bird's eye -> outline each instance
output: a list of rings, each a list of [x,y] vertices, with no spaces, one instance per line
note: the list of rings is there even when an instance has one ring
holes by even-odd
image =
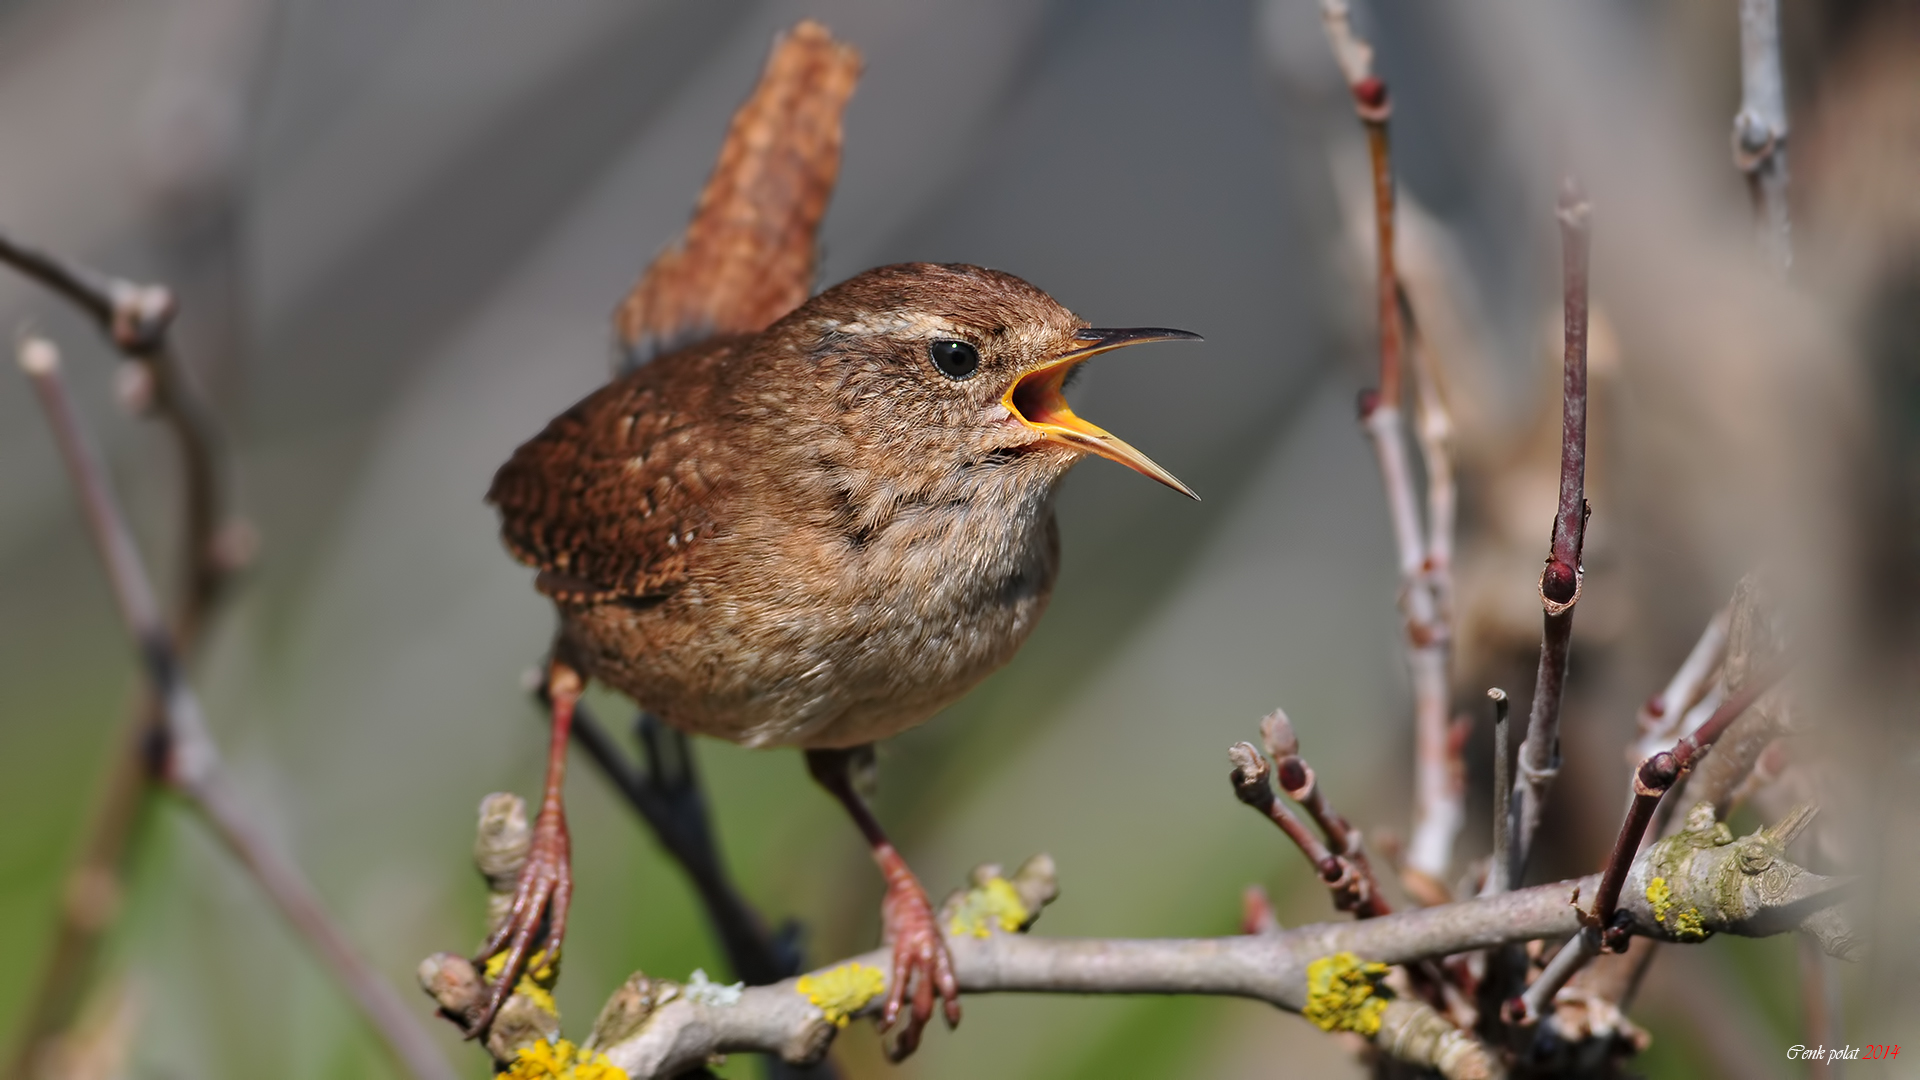
[[[934,365],[946,376],[955,380],[965,380],[976,373],[980,364],[980,356],[974,345],[963,341],[942,339],[931,342],[929,352]]]

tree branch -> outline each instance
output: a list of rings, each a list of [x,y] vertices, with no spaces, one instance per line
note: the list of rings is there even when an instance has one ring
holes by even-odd
[[[1368,142],[1372,183],[1380,360],[1378,388],[1361,393],[1360,419],[1373,445],[1383,479],[1399,565],[1399,597],[1404,619],[1415,716],[1414,821],[1406,857],[1406,868],[1425,879],[1417,892],[1443,894],[1454,842],[1464,818],[1462,773],[1450,739],[1449,626],[1434,551],[1451,552],[1452,504],[1451,464],[1445,436],[1449,425],[1439,396],[1437,376],[1419,378],[1426,471],[1432,508],[1431,540],[1422,526],[1401,411],[1405,342],[1401,289],[1395,262],[1394,182],[1388,126],[1392,108],[1386,84],[1372,72],[1372,50],[1353,30],[1346,0],[1322,0],[1323,23],[1350,90]]]
[[[1513,881],[1518,883],[1524,873],[1547,795],[1560,766],[1559,724],[1568,667],[1573,611],[1579,599],[1584,528],[1589,509],[1584,497],[1587,385],[1587,273],[1590,206],[1575,182],[1569,177],[1560,196],[1559,210],[1563,247],[1565,330],[1562,451],[1559,500],[1553,527],[1551,551],[1538,585],[1544,613],[1542,643],[1527,731],[1519,752],[1519,786],[1513,808]]]
[[[1633,774],[1633,799],[1607,864],[1596,896],[1591,925],[1609,934],[1605,944],[1616,952],[1625,948],[1625,935],[1612,931],[1619,894],[1658,804],[1672,787],[1715,742],[1771,686],[1774,677],[1753,678],[1738,694],[1727,700],[1698,731],[1683,736],[1670,751],[1663,751],[1644,760]]]
[[[220,440],[217,427],[170,348],[170,331],[176,311],[174,297],[164,286],[139,284],[112,277],[29,246],[0,232],[0,261],[68,300],[94,320],[143,380],[132,402],[156,416],[170,429],[182,455],[185,505],[179,612],[173,622],[174,639],[184,651],[195,641],[206,614],[235,567],[235,545],[221,542],[227,494],[219,462]]]
[[[801,960],[790,936],[770,933],[765,920],[743,898],[726,871],[710,819],[687,736],[643,713],[637,718],[645,763],[637,768],[611,736],[582,705],[575,706],[574,737],[687,874],[698,893],[734,976],[751,985],[767,984],[798,973]]]
[[[1779,0],[1740,0],[1742,103],[1733,123],[1733,157],[1736,165],[1747,177],[1762,248],[1783,276],[1792,264],[1791,222],[1787,197],[1789,182],[1787,150],[1788,124],[1780,47]]]
[[[1341,863],[1317,837],[1276,798],[1271,783],[1271,770],[1267,762],[1250,743],[1242,742],[1229,747],[1229,757],[1232,767],[1229,778],[1237,799],[1270,819],[1296,846],[1329,888],[1336,888],[1346,875]]]
[[[453,1080],[454,1075],[423,1028],[415,1020],[393,989],[362,959],[331,919],[299,869],[279,854],[254,828],[251,815],[233,795],[220,771],[218,754],[198,698],[187,680],[123,515],[65,388],[57,349],[43,338],[28,338],[19,346],[18,361],[33,384],[82,504],[88,526],[107,573],[121,617],[141,656],[152,695],[158,703],[166,737],[157,762],[159,776],[196,811],[281,910],[293,929],[306,939],[398,1059],[414,1075],[425,1080]]]
[[[1340,862],[1341,878],[1330,882],[1336,907],[1364,919],[1390,914],[1392,910],[1381,891],[1368,858],[1360,832],[1333,808],[1318,786],[1316,773],[1299,754],[1298,738],[1283,710],[1277,709],[1261,721],[1262,740],[1275,765],[1275,775],[1281,789],[1307,812]]]
[[[168,289],[116,279],[0,234],[0,261],[70,302],[92,319],[127,360],[122,387],[133,387],[130,404],[157,417],[173,437],[182,459],[181,562],[172,631],[175,650],[188,657],[232,573],[248,554],[250,531],[240,522],[222,525],[228,513],[217,429],[172,353],[169,333],[176,307]],[[50,957],[29,1000],[33,1002],[7,1076],[25,1080],[49,1043],[71,1027],[81,1004],[86,982],[114,920],[129,838],[150,793],[155,746],[165,737],[160,702],[143,692],[111,745],[113,755],[75,865],[69,871]]]
[[[1331,965],[1351,973],[1371,963],[1401,965],[1494,946],[1569,935],[1581,927],[1570,897],[1597,887],[1596,876],[1369,919],[1212,939],[1067,939],[1006,932],[991,921],[953,929],[948,939],[961,989],[966,993],[1197,994],[1246,997],[1305,1014],[1330,1030],[1353,1030],[1325,1013],[1315,988]],[[718,1053],[761,1052],[798,1064],[819,1060],[846,1019],[873,1015],[884,998],[890,954],[882,948],[771,986],[712,992],[635,974],[604,1007],[586,1044],[636,1080],[676,1076]],[[1778,932],[1831,906],[1846,883],[1810,874],[1777,855],[1779,837],[1764,830],[1736,843],[1677,836],[1651,847],[1635,866],[1636,880],[1664,873],[1661,889],[1644,887],[1621,903],[1632,933],[1692,942],[1714,932],[1755,935]],[[1383,1002],[1358,1032],[1395,1057],[1458,1077],[1495,1075],[1496,1064],[1482,1046],[1461,1034],[1424,1004],[1368,991],[1354,996]],[[479,984],[461,956],[434,957],[427,989],[446,1007],[458,1009]],[[945,925],[978,893],[992,890],[977,874],[975,890],[951,898],[942,910]],[[1023,903],[1035,899],[1033,880],[1023,873],[1017,890]]]
[[[1730,609],[1723,609],[1711,619],[1687,657],[1666,686],[1643,705],[1637,718],[1641,738],[1629,748],[1629,763],[1635,763],[1667,747],[1683,733],[1688,712],[1708,695],[1726,653],[1730,613]]]

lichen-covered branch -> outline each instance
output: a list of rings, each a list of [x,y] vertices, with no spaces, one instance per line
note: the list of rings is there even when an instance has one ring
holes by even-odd
[[[293,929],[305,939],[403,1065],[421,1080],[453,1080],[454,1074],[428,1036],[389,985],[363,960],[326,912],[314,890],[296,866],[274,849],[256,829],[253,815],[237,800],[221,774],[218,754],[198,698],[187,679],[115,495],[66,391],[58,352],[49,340],[29,337],[19,345],[18,360],[35,388],[82,504],[89,531],[102,559],[120,615],[143,661],[149,692],[158,705],[166,736],[157,772],[195,811],[276,904]]]
[[[1247,997],[1305,1016],[1326,1029],[1355,1031],[1398,1059],[1457,1078],[1497,1076],[1493,1055],[1422,1002],[1392,996],[1380,981],[1386,968],[1506,944],[1570,935],[1581,928],[1574,897],[1593,894],[1597,876],[1363,920],[1318,924],[1254,935],[1192,939],[1072,939],[1025,934],[1057,889],[1051,862],[1041,855],[1009,877],[987,866],[943,904],[941,916],[961,988],[966,993],[1195,994]],[[720,986],[699,978],[683,983],[635,974],[612,995],[581,1047],[636,1080],[672,1077],[727,1052],[766,1052],[796,1065],[821,1060],[837,1031],[853,1019],[872,1016],[884,999],[891,955],[881,948],[766,987]],[[1718,932],[1752,936],[1826,925],[1829,948],[1847,948],[1852,940],[1832,906],[1847,883],[1809,873],[1785,859],[1784,844],[1799,825],[1792,821],[1735,842],[1706,810],[1704,827],[1654,844],[1636,861],[1621,911],[1631,933],[1688,943]],[[524,858],[524,813],[513,796],[493,796],[482,808],[479,851],[490,880],[509,881],[516,838]],[[478,999],[483,983],[464,957],[442,953],[422,965],[422,985],[444,1009],[458,1015]],[[488,1046],[506,1061],[559,1046],[557,1014],[536,985],[522,988],[534,1019],[508,1043]]]
[[[1614,926],[1617,900],[1657,806],[1680,777],[1685,776],[1699,757],[1706,754],[1725,731],[1742,716],[1771,685],[1772,678],[1754,678],[1739,693],[1728,699],[1698,731],[1683,736],[1670,751],[1663,751],[1647,758],[1634,772],[1632,801],[1595,896],[1592,925],[1607,935],[1606,944],[1617,951],[1625,946],[1626,934]]]

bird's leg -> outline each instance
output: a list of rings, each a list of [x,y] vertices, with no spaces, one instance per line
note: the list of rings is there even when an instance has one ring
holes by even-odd
[[[951,957],[925,889],[889,840],[853,783],[853,767],[870,748],[862,747],[849,750],[807,750],[806,759],[812,777],[841,801],[869,843],[887,886],[882,908],[884,932],[893,952],[893,969],[879,1025],[891,1029],[912,993],[907,1020],[888,1053],[896,1062],[914,1051],[932,1014],[936,994],[942,1002],[948,1026],[957,1025],[961,1013]]]
[[[570,843],[563,802],[566,753],[576,705],[583,689],[582,678],[573,668],[557,658],[549,663],[546,693],[551,712],[551,737],[542,802],[534,825],[528,857],[520,874],[510,910],[483,946],[475,962],[484,971],[495,957],[505,956],[481,1010],[466,1032],[470,1039],[483,1035],[529,965],[536,936],[544,926],[542,966],[557,966],[571,894]]]

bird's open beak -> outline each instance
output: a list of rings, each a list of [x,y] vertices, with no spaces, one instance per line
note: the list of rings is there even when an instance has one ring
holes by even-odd
[[[1197,500],[1198,496],[1182,482],[1131,445],[1077,416],[1063,397],[1062,386],[1073,367],[1097,354],[1131,345],[1168,340],[1204,340],[1197,334],[1181,330],[1158,328],[1090,329],[1081,329],[1074,338],[1080,346],[1019,377],[1007,391],[1002,403],[1018,420],[1050,441],[1109,458]]]

